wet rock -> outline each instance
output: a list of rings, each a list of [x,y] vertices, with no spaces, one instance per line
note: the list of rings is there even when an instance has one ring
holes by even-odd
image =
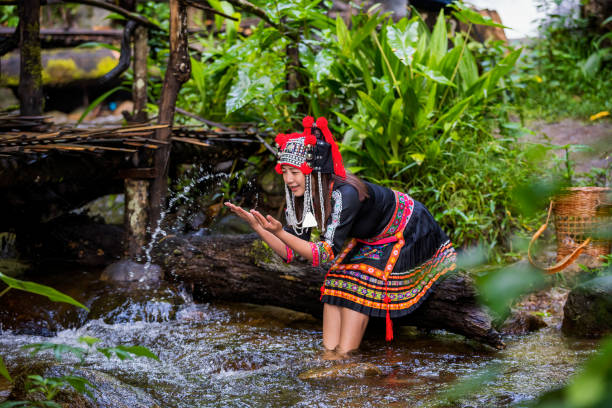
[[[230,214],[220,219],[213,224],[210,228],[213,233],[220,234],[244,234],[252,232],[250,226],[244,221],[238,217]]]
[[[357,378],[370,377],[382,375],[382,370],[378,367],[370,363],[347,363],[343,364],[339,364],[329,367],[324,367],[314,368],[299,374],[299,378],[303,380],[332,379],[343,378]]]
[[[590,280],[575,287],[570,293],[564,308],[564,317],[562,327],[563,333],[569,336],[578,337],[600,337],[612,332],[612,275],[608,275]]]
[[[112,297],[108,288],[101,290],[90,305],[90,312],[87,316],[88,320],[95,319],[101,319],[108,324],[140,321],[151,322],[163,322],[175,319],[177,311],[184,303],[184,299],[175,288],[165,282],[161,282],[154,287],[135,283],[112,286]]]
[[[161,268],[157,265],[152,264],[148,266],[129,260],[123,260],[114,263],[106,267],[100,276],[100,280],[104,281],[121,282],[154,282],[163,279],[163,274]]]
[[[293,326],[302,324],[317,323],[317,320],[311,314],[300,312],[285,308],[269,305],[258,305],[245,303],[240,305],[245,311],[244,317],[249,324],[269,326],[271,325],[284,326]]]
[[[541,316],[525,311],[519,311],[518,313],[514,314],[507,319],[501,327],[501,331],[506,334],[524,334],[538,330],[547,326],[547,325]]]

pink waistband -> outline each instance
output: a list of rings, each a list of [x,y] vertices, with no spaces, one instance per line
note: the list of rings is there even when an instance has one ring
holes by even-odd
[[[397,233],[403,231],[411,216],[414,204],[414,201],[407,194],[396,191],[394,191],[396,202],[396,208],[392,217],[382,233],[370,239],[355,239],[359,242],[369,245],[380,245],[398,241]]]
[[[355,239],[359,242],[364,243],[370,245],[379,245],[386,244],[391,242],[395,242],[399,239],[394,235],[389,237],[388,237],[375,241],[364,240],[360,239]]]

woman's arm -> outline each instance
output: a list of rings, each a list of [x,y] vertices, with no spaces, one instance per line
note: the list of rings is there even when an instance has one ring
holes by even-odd
[[[267,231],[263,226],[260,221],[256,219],[254,213],[256,213],[265,220],[259,212],[252,210],[249,212],[240,207],[226,201],[225,205],[239,217],[248,223],[249,225],[272,250],[279,256],[288,262],[286,245],[302,255],[301,252],[297,251],[292,245],[286,243],[271,232]],[[274,219],[281,227],[281,231],[282,231],[298,240],[304,242],[308,246],[307,241],[303,240],[288,233],[282,229],[282,224]],[[310,255],[310,260],[312,259],[312,255]]]
[[[265,217],[259,212],[255,210],[251,210],[250,212],[263,230],[271,235],[283,244],[283,250],[285,245],[289,246],[292,250],[296,252],[307,261],[312,262],[313,258],[312,248],[309,241],[304,240],[284,230],[280,222],[270,215]]]

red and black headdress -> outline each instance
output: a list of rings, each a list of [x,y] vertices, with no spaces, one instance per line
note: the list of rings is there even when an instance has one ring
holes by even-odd
[[[303,119],[304,133],[278,134],[275,140],[279,149],[278,160],[276,170],[280,175],[282,172],[281,165],[289,165],[299,169],[305,174],[309,174],[314,171],[320,173],[333,173],[345,179],[346,173],[342,163],[342,158],[337,145],[328,127],[327,120],[322,117],[318,118],[315,124],[314,117],[307,117]]]

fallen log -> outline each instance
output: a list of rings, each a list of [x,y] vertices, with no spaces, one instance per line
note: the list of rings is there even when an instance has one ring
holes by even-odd
[[[232,301],[274,305],[298,310],[320,316],[323,309],[319,301],[320,287],[325,274],[325,269],[312,267],[305,263],[295,262],[287,265],[270,251],[254,233],[249,235],[199,236],[184,237],[168,236],[159,241],[153,252],[153,260],[164,268],[167,277],[191,285],[195,298],[202,301]],[[500,335],[492,326],[492,319],[476,300],[476,293],[470,277],[464,272],[458,272],[442,281],[431,296],[412,314],[395,323],[430,329],[444,329],[500,349],[505,347]]]

